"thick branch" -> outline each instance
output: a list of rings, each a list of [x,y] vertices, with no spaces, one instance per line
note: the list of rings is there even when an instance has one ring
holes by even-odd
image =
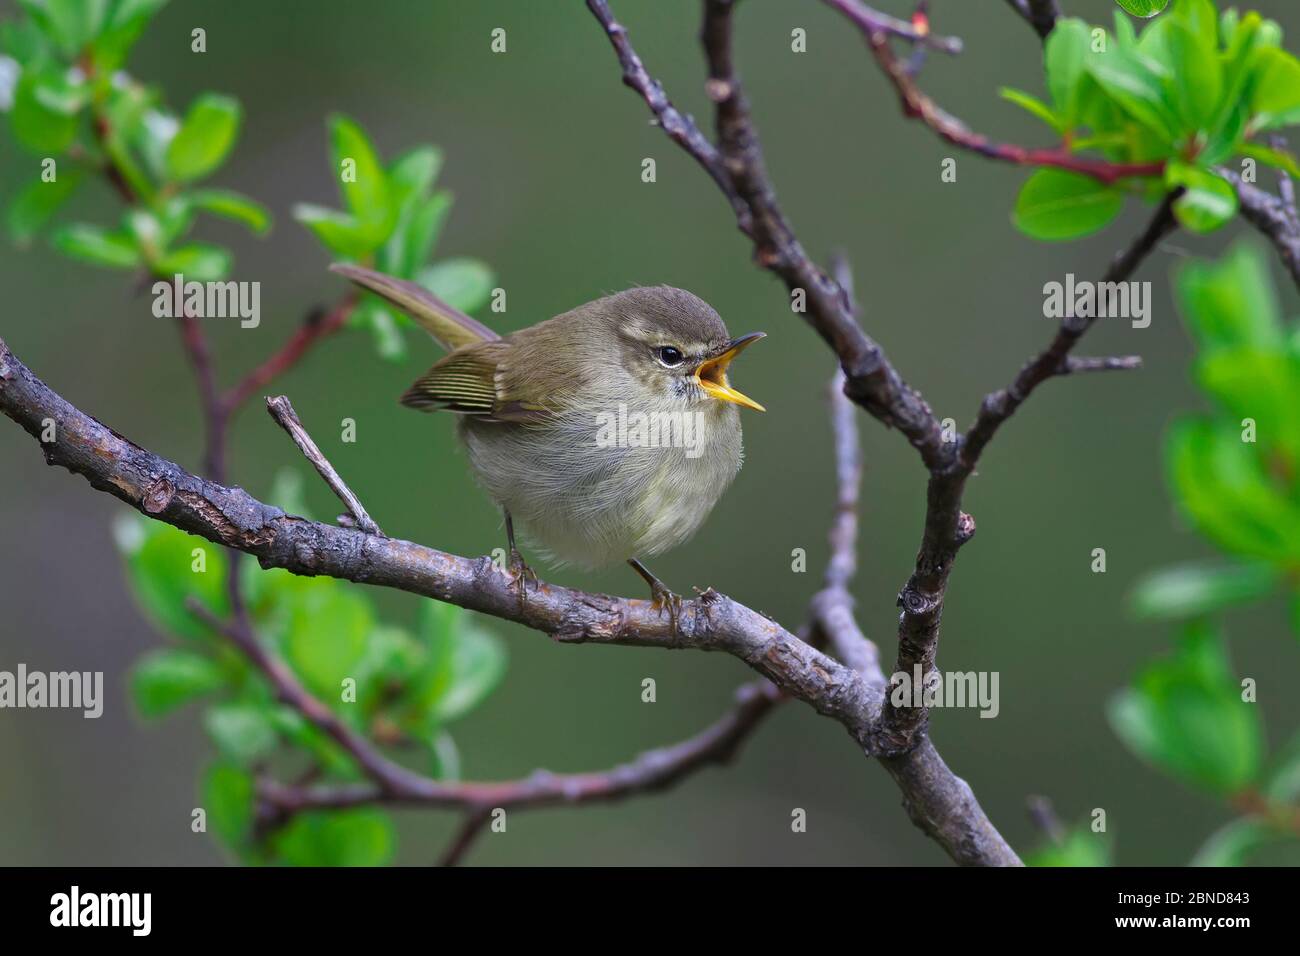
[[[1068,355],[1095,320],[1088,318],[1065,319],[1050,344],[1023,368],[1011,385],[985,397],[975,423],[958,443],[959,450],[952,468],[932,473],[927,490],[927,508],[924,531],[915,569],[900,594],[899,648],[895,672],[911,676],[919,666],[924,679],[935,666],[947,582],[958,551],[975,534],[975,521],[961,509],[965,486],[987,444],[999,428],[1040,384],[1052,377],[1095,366],[1094,360],[1071,367]],[[1176,193],[1165,198],[1144,232],[1116,258],[1104,276],[1104,282],[1125,282],[1164,236],[1177,227],[1172,208]],[[928,717],[924,708],[896,707],[886,700],[876,747],[880,753],[898,753],[914,746],[924,733]],[[1129,365],[1129,360],[1110,360],[1115,368]]]
[[[683,605],[676,629],[649,602],[585,593],[541,582],[521,605],[511,579],[488,558],[470,560],[408,542],[308,521],[256,500],[242,490],[209,482],[138,446],[66,402],[46,386],[0,340],[0,410],[39,440],[46,418],[55,421],[55,441],[42,444],[47,463],[64,467],[152,518],[257,557],[263,568],[278,567],[303,575],[328,575],[360,583],[397,588],[520,623],[564,641],[720,650],[740,658],[786,694],[805,701],[842,724],[861,747],[868,747],[881,705],[878,687],[852,670],[823,655],[768,618],[711,590]],[[1016,857],[973,799],[966,784],[951,773],[928,743],[902,758],[887,762],[915,819],[960,863],[998,865],[1016,862]],[[404,793],[409,783],[428,802],[446,798],[442,783],[394,781],[385,792]],[[359,802],[375,798],[373,784],[368,790],[349,790],[341,799]],[[503,796],[499,790],[476,791],[479,800]]]
[[[763,615],[711,590],[683,604],[677,628],[648,601],[591,594],[541,582],[521,603],[510,575],[498,569],[489,557],[470,560],[409,542],[304,520],[256,500],[241,489],[212,483],[134,444],[63,400],[43,383],[0,340],[0,409],[39,440],[44,418],[56,421],[56,441],[42,445],[48,463],[65,467],[150,517],[256,557],[264,568],[279,567],[301,575],[324,575],[411,592],[520,623],[567,643],[600,643],[722,651],[738,657],[790,694],[843,724],[860,744],[866,741],[880,701],[861,677],[817,651]]]

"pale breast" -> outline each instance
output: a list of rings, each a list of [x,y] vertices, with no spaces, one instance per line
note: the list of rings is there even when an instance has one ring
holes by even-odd
[[[653,556],[684,542],[694,534],[739,471],[743,455],[739,416],[735,407],[711,403],[689,418],[639,419],[634,412],[599,420],[590,414],[559,416],[542,425],[521,426],[462,419],[461,430],[476,478],[493,499],[510,512],[529,544],[554,562],[592,568],[633,557]]]

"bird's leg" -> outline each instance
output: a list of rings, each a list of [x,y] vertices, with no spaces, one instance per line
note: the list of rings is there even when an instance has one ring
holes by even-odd
[[[509,571],[513,580],[513,586],[519,590],[521,601],[526,595],[528,582],[531,581],[536,588],[538,580],[536,574],[525,562],[521,554],[517,549],[513,526],[512,518],[508,510],[503,509],[509,548]]]
[[[678,621],[682,605],[682,598],[670,590],[643,564],[635,558],[630,558],[627,563],[637,572],[650,587],[652,596],[652,607],[661,613],[667,609],[672,630],[676,632],[678,628]]]

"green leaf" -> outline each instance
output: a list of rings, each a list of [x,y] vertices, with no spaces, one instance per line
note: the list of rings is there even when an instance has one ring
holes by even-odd
[[[377,153],[363,130],[348,117],[336,114],[329,119],[331,145],[335,175],[339,177],[342,195],[350,213],[377,245],[386,239],[396,221],[396,212],[390,205],[388,178]]]
[[[1248,242],[1237,242],[1219,262],[1191,261],[1176,272],[1175,287],[1181,313],[1199,347],[1206,350],[1226,346],[1253,346],[1266,349],[1280,348],[1283,343],[1281,313],[1265,256],[1260,248]]]
[[[100,72],[111,72],[119,68],[125,61],[131,49],[153,16],[166,4],[169,0],[120,0],[114,9],[106,27],[93,44],[93,61]]]
[[[1255,130],[1266,130],[1294,124],[1300,121],[1300,62],[1291,53],[1275,48],[1260,50],[1253,74],[1254,82],[1251,98],[1251,108],[1255,117],[1251,125]]]
[[[197,698],[222,688],[226,681],[220,667],[209,657],[190,650],[174,648],[152,652],[135,663],[130,676],[130,686],[132,697],[139,712],[145,718],[159,717]]]
[[[1282,170],[1295,177],[1300,177],[1300,165],[1290,152],[1265,146],[1261,144],[1248,142],[1240,144],[1237,151],[1242,155],[1250,157],[1265,164]]]
[[[1177,126],[1162,78],[1153,70],[1152,65],[1139,51],[1128,49],[1118,44],[1111,44],[1105,52],[1092,54],[1086,64],[1091,76],[1116,103],[1139,123],[1148,128],[1165,143],[1173,143]]]
[[[124,515],[114,523],[114,538],[125,561],[127,576],[132,592],[145,615],[160,632],[199,639],[210,637],[210,630],[185,607],[185,598],[192,596],[219,617],[229,613],[225,583],[226,559],[221,547],[160,522],[150,521],[137,515]],[[204,572],[196,571],[195,549],[203,549]]]
[[[1216,120],[1223,91],[1223,67],[1218,54],[1215,18],[1209,0],[1184,0],[1175,15],[1181,18],[1170,22],[1168,34],[1168,48],[1174,75],[1173,96],[1186,129],[1209,131]],[[1197,24],[1206,18],[1191,12],[1201,5],[1208,10],[1208,29]]]
[[[1013,88],[1004,87],[999,90],[1000,97],[1020,107],[1046,123],[1058,133],[1062,132],[1070,126],[1048,106],[1040,100],[1029,94]]]
[[[436,779],[454,783],[460,779],[461,763],[460,753],[453,737],[445,729],[434,734],[429,744],[430,754],[430,774]]]
[[[368,256],[383,242],[382,238],[376,239],[373,233],[352,216],[332,209],[310,204],[298,204],[293,207],[292,215],[312,231],[326,248],[340,256],[349,259],[362,259]]]
[[[1230,822],[1210,836],[1197,852],[1189,865],[1196,867],[1238,867],[1246,865],[1250,856],[1260,848],[1278,840],[1278,835],[1264,823],[1250,818],[1242,818]]]
[[[376,297],[368,296],[357,306],[353,318],[355,323],[368,328],[371,332],[377,353],[381,358],[391,361],[399,361],[406,357],[407,351],[406,341],[401,331],[401,326],[410,322]]]
[[[483,307],[491,297],[495,277],[490,268],[479,260],[464,258],[452,258],[440,262],[420,272],[417,279],[419,283],[447,303],[464,312],[471,313]]]
[[[490,694],[504,676],[506,661],[505,645],[494,635],[477,627],[468,613],[452,605],[430,601],[422,604],[418,635],[428,648],[428,665],[412,682],[412,691],[407,700],[420,714],[437,724],[457,719],[476,707]]]
[[[1194,624],[1185,628],[1173,655],[1149,665],[1132,685],[1115,697],[1107,711],[1114,731],[1136,755],[1191,783],[1218,793],[1231,794],[1251,784],[1259,774],[1263,745],[1263,733],[1257,706],[1242,700],[1239,685],[1228,664],[1222,637],[1206,625]]]
[[[1049,241],[1069,240],[1093,233],[1105,227],[1120,213],[1124,194],[1089,177],[1056,169],[1040,169],[1029,178],[1021,189],[1013,216],[1016,227],[1033,238]]]
[[[27,70],[23,72],[15,88],[13,104],[10,114],[10,123],[15,137],[21,145],[42,156],[59,155],[66,151],[76,139],[78,127],[78,113],[84,101],[77,88],[73,87],[58,73]]]
[[[367,637],[375,624],[370,603],[353,590],[329,578],[295,578],[291,590],[286,589],[286,597],[291,602],[282,645],[290,664],[309,689],[331,706],[340,706],[344,678],[359,678],[359,665],[365,652]]]
[[[265,233],[271,225],[271,215],[265,207],[248,197],[234,191],[218,189],[199,189],[187,194],[186,199],[192,207],[218,217],[246,225],[253,232],[260,235]]]
[[[1082,20],[1075,18],[1060,18],[1045,42],[1044,57],[1047,84],[1062,126],[1067,129],[1075,127],[1079,119],[1079,92],[1090,50],[1090,30]]]
[[[255,785],[249,773],[237,765],[223,762],[211,765],[203,777],[201,800],[206,811],[209,828],[226,847],[239,851],[250,835],[255,814]]]
[[[179,130],[169,144],[166,155],[167,172],[173,179],[183,182],[190,182],[204,177],[216,170],[224,161],[235,143],[240,126],[242,113],[239,103],[232,98],[215,94],[203,94],[192,103]]]
[[[54,181],[48,182],[39,177],[28,185],[18,196],[10,206],[7,215],[7,228],[12,239],[20,245],[27,245],[60,207],[68,200],[84,178],[84,171],[78,167],[61,172]]]
[[[1171,160],[1166,166],[1164,180],[1169,188],[1183,187],[1184,193],[1174,202],[1174,212],[1181,225],[1194,233],[1205,233],[1220,228],[1236,214],[1238,207],[1238,197],[1232,185],[1209,170]]]
[[[1049,843],[1026,855],[1025,862],[1027,866],[1042,867],[1105,867],[1110,865],[1110,847],[1105,835],[1095,833],[1087,826],[1080,826],[1071,829],[1060,844]]]
[[[390,165],[387,175],[394,218],[428,195],[443,164],[442,152],[434,146],[421,146],[408,151]]]
[[[299,814],[272,838],[275,853],[284,863],[295,866],[382,866],[391,860],[396,844],[395,828],[389,816],[381,811],[367,808],[330,812],[310,812]]]
[[[255,703],[238,701],[221,704],[211,708],[204,714],[204,726],[223,758],[240,765],[249,765],[271,753],[278,743],[278,735],[265,710]]]
[[[1204,615],[1230,606],[1258,601],[1272,594],[1281,582],[1280,572],[1266,563],[1226,565],[1185,565],[1164,569],[1149,575],[1138,584],[1131,598],[1132,607],[1137,617],[1144,619],[1172,619]]]
[[[1170,0],[1116,0],[1117,4],[1131,15],[1143,18],[1150,18],[1162,12],[1168,4]]]
[[[221,281],[228,277],[232,267],[232,257],[229,251],[221,247],[206,243],[191,243],[176,249],[161,257],[154,265],[155,275],[166,278],[179,274],[187,281],[207,282],[212,281]]]
[[[1209,393],[1239,422],[1250,419],[1254,422],[1260,449],[1270,454],[1281,454],[1285,457],[1286,472],[1292,472],[1300,463],[1300,356],[1281,350],[1267,350],[1249,346],[1219,348],[1197,358],[1194,369],[1198,384]]]
[[[70,257],[93,264],[113,268],[133,268],[141,265],[142,259],[133,239],[128,235],[120,232],[110,233],[98,227],[85,224],[71,224],[56,229],[50,238],[54,247]]]
[[[70,60],[75,59],[92,38],[97,36],[106,19],[108,0],[44,0],[43,5],[46,13],[49,35],[55,40],[64,56]]]
[[[1261,789],[1267,799],[1281,805],[1291,805],[1300,797],[1300,731],[1291,736],[1291,740],[1273,756],[1264,784]]]
[[[391,258],[400,263],[401,275],[411,277],[427,263],[453,203],[453,194],[443,189],[415,209],[399,235],[395,233],[394,239],[401,242],[400,254]]]
[[[1233,422],[1217,423],[1202,419],[1185,419],[1174,424],[1166,443],[1167,468],[1181,509],[1201,531],[1230,553],[1285,564],[1300,561],[1300,506],[1279,490],[1253,445],[1242,441],[1241,429]]]

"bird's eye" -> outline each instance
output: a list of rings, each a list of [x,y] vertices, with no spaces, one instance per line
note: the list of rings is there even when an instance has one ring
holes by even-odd
[[[684,359],[683,353],[678,349],[672,346],[663,346],[657,349],[657,357],[662,364],[668,367],[674,367],[680,365]]]

